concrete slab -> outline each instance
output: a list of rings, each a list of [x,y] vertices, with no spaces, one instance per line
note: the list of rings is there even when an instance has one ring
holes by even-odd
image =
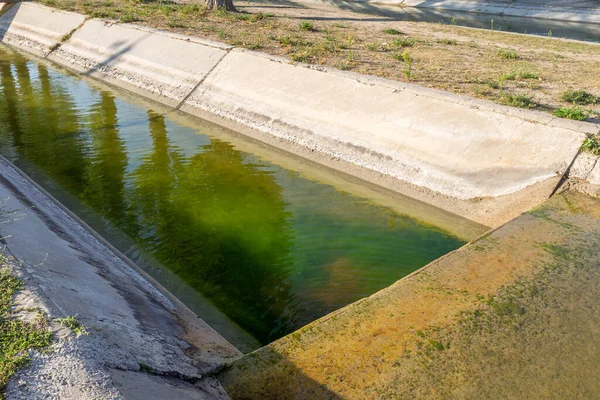
[[[470,244],[437,260],[419,271],[370,297],[329,315],[235,362],[221,374],[221,381],[233,399],[325,399],[452,398],[475,399],[539,398],[593,398],[600,390],[600,376],[595,366],[600,360],[600,350],[596,344],[600,326],[598,297],[600,293],[600,200],[577,193],[564,193]]]
[[[228,51],[229,46],[195,38],[178,35],[130,25],[125,25],[97,20],[89,20],[63,44],[47,58],[51,60],[77,70],[86,75],[93,76],[170,105],[176,105],[201,82]]]
[[[285,60],[257,53],[235,49],[219,64],[198,90],[189,97],[181,109],[192,114],[199,109],[239,122],[262,132],[309,149],[442,194],[460,199],[469,199],[507,195],[562,174],[573,160],[584,137],[583,133],[556,124],[552,117],[545,114],[513,109],[411,85],[322,68],[291,64]]]
[[[79,26],[85,19],[84,15],[56,10],[33,3],[19,3],[9,8],[0,18],[0,41],[39,56],[44,56],[48,53],[67,35]]]

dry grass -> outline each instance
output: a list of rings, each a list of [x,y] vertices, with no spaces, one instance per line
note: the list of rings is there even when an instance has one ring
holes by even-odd
[[[233,13],[218,11],[211,12],[196,4],[178,4],[167,2],[112,0],[44,0],[45,4],[98,17],[146,25],[161,29],[210,39],[275,55],[287,57],[293,61],[317,64],[392,79],[412,82],[420,85],[491,100],[499,103],[512,104],[505,99],[528,97],[527,107],[550,111],[569,105],[561,98],[567,90],[584,90],[600,96],[600,46],[578,42],[560,41],[546,38],[464,28],[455,26],[421,22],[402,22],[376,17],[360,20],[359,15],[345,11],[327,11],[288,7],[281,8],[272,4],[260,4],[238,3],[241,12]],[[396,59],[410,46],[411,70],[407,75],[405,64]],[[600,104],[586,105],[586,110],[600,112]],[[513,74],[516,79],[502,79]],[[516,57],[502,56],[513,52]]]

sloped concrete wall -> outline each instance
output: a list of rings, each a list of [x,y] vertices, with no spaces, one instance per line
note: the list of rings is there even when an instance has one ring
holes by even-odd
[[[182,109],[192,113],[198,108],[238,121],[269,134],[300,144],[314,150],[459,199],[500,196],[512,193],[565,171],[575,156],[584,136],[580,133],[556,124],[552,116],[530,112],[516,112],[502,107],[397,82],[329,70],[321,70],[290,64],[285,60],[258,53],[235,49],[225,58],[197,91],[189,97]]]
[[[67,35],[83,23],[85,19],[83,15],[55,10],[31,3],[19,3],[11,7],[0,19],[0,37],[2,42],[16,47],[39,56],[45,56]]]
[[[119,86],[125,86],[130,90],[146,92],[160,98],[162,102],[175,105],[182,101],[225,55],[230,47],[225,45],[139,27],[107,23],[99,20],[88,20],[83,27],[74,33],[70,39],[54,51],[48,58],[53,61],[76,69],[80,72],[107,80]]]

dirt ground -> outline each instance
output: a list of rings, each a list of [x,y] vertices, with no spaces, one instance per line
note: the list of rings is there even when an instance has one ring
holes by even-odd
[[[94,17],[118,20],[209,39],[288,58],[293,61],[304,62],[393,79],[490,100],[507,105],[551,111],[561,107],[578,107],[564,101],[561,96],[568,90],[583,90],[600,97],[600,45],[486,30],[473,29],[436,23],[395,21],[390,17],[362,14],[330,7],[312,7],[310,3],[287,1],[265,2],[237,2],[238,12],[208,11],[198,3],[180,4],[169,2],[113,0],[44,0],[43,4],[87,14]],[[598,121],[600,103],[581,106],[591,120]]]

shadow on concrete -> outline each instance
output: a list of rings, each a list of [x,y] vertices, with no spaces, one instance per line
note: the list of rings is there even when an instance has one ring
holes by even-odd
[[[232,399],[254,400],[273,399],[300,399],[323,400],[344,400],[341,396],[327,389],[326,384],[318,382],[309,377],[284,356],[276,351],[271,347],[264,347],[254,352],[241,358],[226,367],[217,377]],[[278,374],[270,375],[274,369],[278,370]],[[282,379],[286,382],[277,382]]]
[[[91,67],[82,74],[85,76],[89,76],[94,73],[102,69],[122,56],[130,51],[138,44],[152,34],[147,32],[145,35],[137,39],[126,46],[117,51],[108,57],[104,60]],[[116,49],[124,43],[124,41],[120,41],[109,47],[112,49]]]

